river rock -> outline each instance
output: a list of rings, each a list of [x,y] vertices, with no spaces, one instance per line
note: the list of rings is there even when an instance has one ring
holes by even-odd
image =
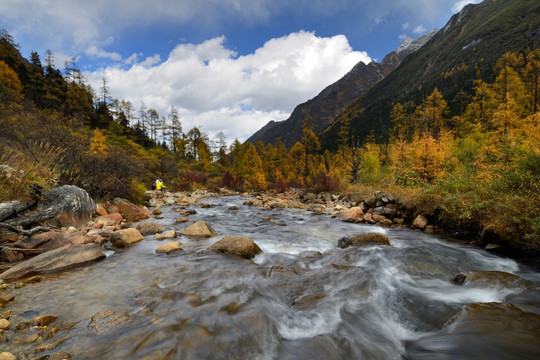
[[[60,227],[73,225],[77,226],[85,224],[91,220],[96,211],[96,204],[85,190],[74,186],[66,185],[44,192],[42,195],[46,200],[39,201],[35,210],[27,211],[14,218],[6,222],[14,226],[23,226],[32,225],[46,220],[49,224]]]
[[[36,317],[33,320],[33,324],[36,326],[46,326],[55,321],[58,317],[59,316],[47,315],[44,315]]]
[[[173,252],[180,251],[182,250],[180,242],[169,242],[169,243],[159,246],[156,250],[157,253],[164,253],[169,254]]]
[[[185,217],[181,217],[177,219],[174,221],[177,223],[182,223],[189,222],[189,219]]]
[[[39,202],[36,210],[41,213],[48,212],[52,215],[48,222],[60,226],[66,226],[71,225],[78,226],[84,224],[91,220],[97,209],[96,204],[86,191],[75,186],[65,185],[60,187],[52,189],[43,193],[43,197],[48,200]]]
[[[176,238],[177,236],[177,235],[176,231],[172,230],[171,230],[164,234],[162,234],[156,233],[154,237],[155,240],[160,240]]]
[[[6,319],[0,319],[0,330],[6,330],[10,329],[11,325],[10,321]]]
[[[66,239],[72,244],[78,245],[85,244],[93,242],[92,238],[89,236],[80,232],[79,230],[74,227],[70,227],[61,235]]]
[[[360,207],[353,207],[349,209],[342,212],[338,215],[337,214],[337,218],[347,222],[362,222],[363,220],[364,213]]]
[[[164,231],[163,225],[152,222],[143,222],[138,224],[137,223],[136,229],[143,235],[149,235],[159,233]]]
[[[452,278],[452,282],[458,285],[469,285],[491,287],[503,287],[507,288],[526,287],[530,284],[528,281],[516,275],[510,273],[498,271],[482,271],[478,270],[476,271],[466,271],[458,274]]]
[[[214,230],[210,224],[204,221],[199,221],[187,227],[183,230],[181,234],[187,236],[213,237],[217,235],[216,231]]]
[[[418,215],[414,220],[412,226],[413,229],[417,229],[424,230],[428,224],[428,223],[427,219],[423,216],[422,215]]]
[[[50,360],[71,360],[72,358],[70,354],[64,351],[59,351],[51,356],[49,359]]]
[[[13,301],[15,298],[15,296],[11,294],[7,295],[0,296],[0,305],[4,305],[11,301]]]
[[[120,198],[115,198],[113,201],[112,206],[107,207],[107,211],[110,213],[118,212],[129,222],[139,221],[150,218],[151,216],[148,210],[140,206],[135,205],[127,200]]]
[[[220,252],[220,253],[237,255],[247,259],[251,258],[256,255],[262,251],[259,247],[251,238],[242,236],[225,236],[224,238],[218,241],[208,248],[207,251]]]
[[[106,257],[99,245],[92,243],[81,245],[72,245],[46,252],[21,263],[0,274],[0,279],[7,281],[11,281],[25,277],[42,274],[57,272],[77,267],[83,266],[89,263],[102,259]]]
[[[383,215],[372,214],[372,217],[373,221],[382,223],[390,219],[388,219]],[[391,224],[391,219],[390,222]]]
[[[97,211],[96,211],[98,215],[103,216],[108,215],[108,213],[105,207],[102,203],[98,203],[97,205],[96,203],[97,209]]]
[[[382,215],[388,218],[392,219],[396,214],[397,210],[395,206],[396,205],[389,204],[385,206],[383,206],[377,207],[372,209],[371,211],[373,215]]]
[[[121,223],[123,219],[122,215],[119,213],[113,213],[111,214],[103,215],[98,218],[96,222],[97,223],[102,223],[104,227],[105,226],[120,226]]]
[[[418,340],[406,344],[407,352],[405,358],[410,359],[514,359],[520,358],[535,359],[540,358],[540,315],[523,311],[514,305],[507,303],[472,303],[464,306],[460,312],[446,323],[443,329]]]
[[[312,293],[310,294],[306,294],[299,297],[294,300],[291,305],[296,308],[302,310],[311,310],[315,309],[317,304],[320,300],[325,298],[326,297],[322,294],[316,294]]]
[[[129,320],[129,315],[122,313],[118,313],[108,310],[106,311],[101,311],[95,314],[91,319],[89,323],[88,328],[93,332],[97,334],[104,334],[108,333],[117,327],[125,323]]]
[[[0,247],[0,262],[9,262],[7,263],[16,262],[21,260],[25,257],[22,253],[15,251],[5,247]]]
[[[374,244],[390,245],[389,239],[384,233],[376,232],[370,232],[368,233],[364,233],[348,236],[343,237],[338,240],[338,247],[342,248],[346,248],[350,246],[358,246]]]
[[[121,247],[125,247],[132,244],[140,241],[144,239],[143,235],[135,228],[129,228],[127,229],[119,230],[113,233],[109,238],[113,246],[121,248]]]
[[[53,231],[47,231],[49,232],[38,233],[26,238],[19,240],[12,245],[17,248],[26,249],[40,249],[44,252],[56,249],[70,244],[70,242],[57,232]]]
[[[17,360],[17,359],[12,353],[6,352],[1,352],[0,355],[0,360]]]

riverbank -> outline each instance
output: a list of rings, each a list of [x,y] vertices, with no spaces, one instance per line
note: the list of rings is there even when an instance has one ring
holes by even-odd
[[[334,194],[328,193],[315,194],[304,189],[291,189],[285,192],[248,192],[240,193],[224,189],[217,193],[200,190],[196,192],[196,197],[240,194],[246,197],[245,205],[267,208],[294,208],[305,209],[316,214],[326,214],[348,222],[374,224],[387,228],[398,227],[407,227],[449,239],[453,239],[482,248],[490,252],[523,261],[540,269],[539,250],[535,239],[521,239],[519,231],[512,232],[513,226],[504,226],[505,222],[503,215],[493,213],[493,220],[487,219],[481,222],[470,216],[461,220],[458,214],[447,211],[448,200],[430,193],[412,192],[394,194],[364,187],[363,191]],[[174,203],[175,193],[166,193],[159,199],[153,198],[154,194],[149,192],[146,204],[151,207]],[[182,198],[187,193],[177,193]]]

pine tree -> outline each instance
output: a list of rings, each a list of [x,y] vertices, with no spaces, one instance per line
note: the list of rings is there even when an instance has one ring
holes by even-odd
[[[176,153],[177,149],[177,144],[178,140],[182,137],[182,128],[178,111],[174,106],[171,106],[168,116],[168,118],[170,125],[170,131],[172,147],[173,153]]]

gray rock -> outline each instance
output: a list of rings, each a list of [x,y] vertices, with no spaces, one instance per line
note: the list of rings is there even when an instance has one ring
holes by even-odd
[[[0,279],[10,281],[34,275],[58,272],[77,267],[80,267],[92,262],[105,258],[105,254],[102,251],[99,245],[92,243],[81,245],[73,245],[67,246],[41,254],[33,258],[23,262],[0,274]]]
[[[144,222],[137,224],[136,229],[143,235],[149,235],[159,233],[164,231],[164,229],[162,225],[156,223],[150,222],[146,221],[148,222]]]

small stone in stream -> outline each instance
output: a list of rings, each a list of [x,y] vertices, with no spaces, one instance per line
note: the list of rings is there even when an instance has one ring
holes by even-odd
[[[0,330],[6,330],[10,329],[11,325],[10,321],[6,319],[0,319]]]
[[[0,360],[17,360],[17,358],[12,354],[8,352],[1,352],[0,355]]]
[[[180,251],[182,250],[180,242],[171,242],[166,244],[165,244],[158,247],[156,250],[157,253],[164,253],[169,254],[173,252]]]
[[[58,317],[59,316],[47,315],[42,315],[44,316],[39,316],[34,318],[33,321],[34,325],[37,326],[46,326],[55,321]]]
[[[0,296],[0,304],[5,304],[13,300],[16,297],[13,295],[3,295],[5,296]]]
[[[363,233],[350,236],[345,236],[338,240],[338,247],[342,248],[346,248],[350,246],[359,246],[364,245],[375,244],[390,245],[389,239],[384,233],[376,232],[371,232],[367,233]]]
[[[97,334],[101,334],[106,333],[119,326],[123,324],[129,320],[129,315],[122,313],[117,313],[110,311],[102,311],[97,313],[92,317],[88,326],[90,330]]]
[[[177,233],[173,230],[171,230],[164,234],[162,234],[156,233],[154,237],[155,240],[160,240],[176,238],[177,237]]]
[[[70,354],[64,351],[60,351],[52,355],[49,359],[50,360],[71,360],[72,358]]]
[[[147,221],[148,222],[144,222],[137,224],[136,228],[143,236],[162,232],[164,229],[162,225],[160,224],[155,223]]]

